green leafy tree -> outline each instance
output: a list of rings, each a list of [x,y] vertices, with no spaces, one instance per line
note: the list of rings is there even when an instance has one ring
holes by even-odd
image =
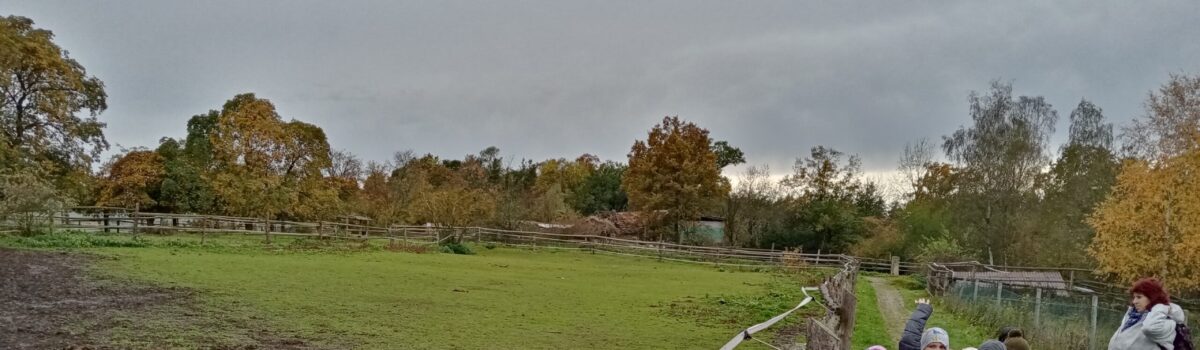
[[[570,194],[568,200],[576,210],[582,214],[587,215],[609,211],[623,211],[627,206],[628,197],[621,188],[621,179],[627,167],[622,164],[614,162],[605,162],[597,167],[584,179],[583,183]]]
[[[898,255],[906,259],[913,259],[922,252],[925,245],[938,241],[945,242],[953,238],[950,233],[952,215],[950,203],[956,194],[956,181],[958,177],[953,167],[948,164],[933,162],[926,157],[924,161],[908,163],[913,165],[922,164],[923,170],[908,169],[915,177],[911,184],[911,192],[907,196],[911,199],[904,203],[890,218],[895,221],[902,237],[902,243]],[[910,148],[904,158],[908,158],[913,154]]]
[[[1026,235],[1019,240],[1015,263],[1034,264],[1041,266],[1065,266],[1092,267],[1086,249],[1095,233],[1085,221],[1092,211],[1108,194],[1115,181],[1119,166],[1112,147],[1113,139],[1112,124],[1105,122],[1101,109],[1084,99],[1070,115],[1071,124],[1068,142],[1062,147],[1060,157],[1046,175],[1044,194],[1038,219],[1027,221],[1020,231]]]
[[[209,138],[216,126],[216,122],[220,112],[214,110],[207,113],[191,117],[187,124],[187,136],[182,140],[167,138],[162,139],[156,152],[164,158],[164,176],[157,201],[160,208],[177,212],[210,214],[218,212],[216,208],[216,196],[210,183],[206,178],[213,169],[212,146]]]
[[[1057,119],[1057,112],[1041,97],[1013,97],[1011,85],[994,81],[990,90],[985,95],[973,91],[970,96],[970,116],[973,123],[944,138],[943,149],[949,159],[955,162],[959,170],[958,188],[954,203],[956,222],[952,232],[958,233],[969,249],[974,248],[993,256],[1006,258],[1018,236],[1018,222],[1030,219],[1030,213],[1023,210],[1037,201],[1037,181],[1042,171],[1050,165],[1047,144]]]
[[[874,203],[882,204],[882,199],[875,198],[878,194],[873,187],[863,183],[860,178],[860,160],[855,156],[850,156],[831,148],[819,146],[812,148],[809,157],[796,160],[793,173],[781,182],[793,192],[787,203],[789,213],[785,222],[786,230],[779,231],[770,238],[770,242],[787,247],[800,247],[828,252],[843,252],[866,235],[866,228],[862,217],[870,215],[863,210],[874,212]]]
[[[717,163],[718,167],[723,168],[732,165],[742,164],[746,162],[743,152],[739,148],[733,147],[726,141],[717,141],[712,146],[712,151],[717,157]]]

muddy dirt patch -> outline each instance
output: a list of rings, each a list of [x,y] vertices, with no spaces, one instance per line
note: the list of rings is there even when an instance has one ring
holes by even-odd
[[[238,316],[239,312],[225,312],[200,307],[194,292],[183,288],[166,288],[113,278],[100,278],[88,273],[87,268],[100,257],[75,253],[19,250],[0,248],[0,349],[90,349],[167,348],[256,349],[309,349],[329,347],[260,327],[249,317]]]

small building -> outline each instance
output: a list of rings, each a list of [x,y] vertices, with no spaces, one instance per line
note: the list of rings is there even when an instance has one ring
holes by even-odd
[[[714,216],[701,216],[699,220],[687,222],[688,229],[687,233],[703,241],[716,244],[723,243],[725,240],[724,230],[725,222],[723,218]]]
[[[1064,296],[1071,292],[1092,293],[1090,289],[1074,285],[1068,280],[1063,278],[1062,273],[1054,271],[952,271],[952,279],[968,283],[977,282],[989,285],[1003,285],[1007,288],[1041,289]]]
[[[638,237],[644,239],[651,239],[655,237],[644,237],[648,230],[654,229],[654,222],[661,219],[668,211],[661,210],[653,212],[607,212],[597,214],[575,223],[575,233],[584,234],[595,234],[613,237]],[[681,228],[684,232],[684,241],[692,243],[713,244],[721,244],[725,242],[724,228],[725,220],[719,216],[702,215],[699,220],[682,222]]]

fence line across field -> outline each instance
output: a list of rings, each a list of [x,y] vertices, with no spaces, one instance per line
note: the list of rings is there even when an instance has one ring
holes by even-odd
[[[347,239],[389,239],[398,238],[424,240],[435,242],[445,241],[447,233],[459,239],[472,239],[478,242],[496,240],[521,241],[533,244],[549,244],[572,245],[601,250],[623,250],[619,253],[659,258],[733,266],[765,266],[782,264],[784,259],[793,259],[814,267],[836,266],[841,261],[838,255],[804,253],[750,248],[698,246],[656,241],[646,241],[604,236],[511,230],[477,227],[448,227],[403,225],[373,226],[331,221],[305,222],[213,215],[181,214],[142,212],[121,208],[93,207],[80,207],[44,218],[55,228],[110,232],[126,232],[136,234],[153,231],[210,234],[232,234],[278,236]],[[884,271],[889,267],[872,260],[873,270]],[[911,269],[905,264],[901,269],[906,271]]]

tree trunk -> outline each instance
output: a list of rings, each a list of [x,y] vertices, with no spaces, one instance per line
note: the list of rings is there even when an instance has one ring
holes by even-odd
[[[674,229],[677,236],[677,244],[682,245],[683,243],[683,234],[680,230],[680,225],[678,220],[676,220],[674,224]]]
[[[1163,229],[1164,235],[1164,251],[1162,255],[1165,259],[1162,265],[1161,276],[1159,277],[1165,281],[1168,275],[1170,262],[1173,261],[1173,252],[1172,248],[1173,244],[1173,239],[1170,228],[1171,226],[1171,191],[1168,189],[1164,206],[1164,225]]]

